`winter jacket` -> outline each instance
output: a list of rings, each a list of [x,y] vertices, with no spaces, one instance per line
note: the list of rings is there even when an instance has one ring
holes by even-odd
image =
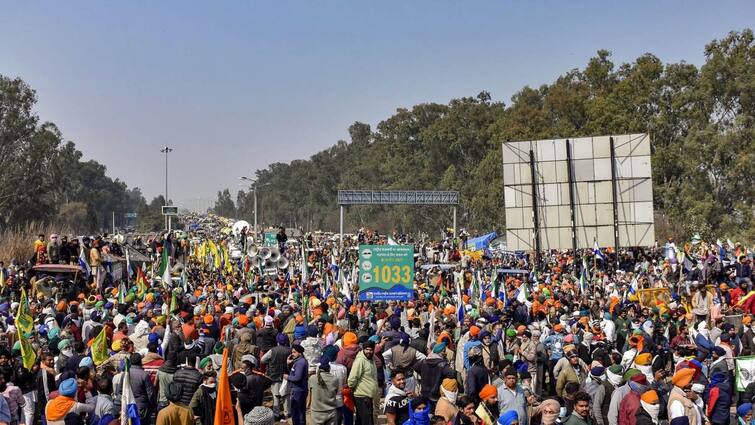
[[[641,407],[639,409],[638,407],[635,417],[635,425],[656,425],[653,421],[650,415]]]
[[[373,360],[367,359],[363,352],[359,352],[354,361],[348,377],[348,386],[352,389],[354,397],[362,397],[373,398],[378,394],[377,373],[377,369]]]
[[[469,397],[477,403],[481,402],[480,401],[479,393],[485,385],[489,383],[489,377],[487,371],[480,363],[476,363],[468,370],[465,382],[466,394]]]
[[[282,382],[282,375],[287,372],[287,359],[291,352],[291,348],[284,346],[275,346],[262,357],[266,358],[267,374],[273,382]]]
[[[177,370],[173,377],[173,381],[182,384],[182,390],[180,403],[186,406],[189,405],[195,392],[199,387],[203,380],[203,374],[196,369],[192,368],[182,367]]]
[[[558,396],[563,397],[563,391],[567,382],[575,382],[581,385],[584,383],[586,376],[586,372],[581,367],[581,365],[576,365],[581,369],[578,377],[576,372],[575,367],[569,363],[568,365],[560,370],[557,377],[556,388],[556,392]]]
[[[136,404],[140,412],[147,411],[151,406],[155,404],[156,398],[155,388],[147,372],[141,367],[132,365],[129,369],[130,383]]]
[[[712,385],[709,391],[706,414],[710,418],[712,423],[717,424],[721,424],[728,423],[730,418],[730,407],[732,403],[732,389],[728,378],[724,378],[723,382],[719,382]]]
[[[415,363],[415,370],[419,376],[421,383],[421,395],[433,401],[437,401],[440,397],[440,387],[442,380],[447,378],[456,379],[456,371],[451,368],[447,360],[437,354],[432,354],[428,357]]]
[[[350,372],[358,352],[359,352],[359,348],[356,344],[351,346],[345,347],[340,350],[337,355],[336,362],[346,367],[348,372]]]
[[[256,344],[261,352],[265,352],[269,350],[273,347],[277,345],[276,339],[278,331],[271,327],[265,327],[257,333],[256,340]]]

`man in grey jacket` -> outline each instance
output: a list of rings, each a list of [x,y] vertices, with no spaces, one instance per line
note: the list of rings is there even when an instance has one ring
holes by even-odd
[[[619,409],[621,401],[629,394],[631,390],[628,384],[630,378],[635,375],[641,373],[638,369],[628,369],[623,376],[625,384],[620,386],[613,391],[608,412],[608,425],[618,425],[618,421]]]

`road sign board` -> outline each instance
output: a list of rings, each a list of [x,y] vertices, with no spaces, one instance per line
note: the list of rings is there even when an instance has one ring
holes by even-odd
[[[413,300],[414,262],[414,250],[412,245],[359,245],[359,300],[364,301],[401,300]]]
[[[174,216],[178,215],[178,206],[162,206],[162,214],[166,216]]]

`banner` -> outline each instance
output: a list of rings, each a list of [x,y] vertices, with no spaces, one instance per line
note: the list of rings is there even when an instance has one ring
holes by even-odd
[[[277,237],[276,233],[272,232],[265,232],[264,235],[263,246],[270,247],[274,247],[278,246]]]
[[[413,300],[414,264],[414,248],[410,245],[359,245],[359,301],[401,300]]]
[[[641,306],[648,308],[657,307],[656,301],[660,301],[667,305],[671,301],[670,290],[667,288],[651,288],[649,289],[638,289],[638,295],[639,301]]]
[[[735,358],[735,367],[736,387],[737,391],[745,391],[747,386],[755,381],[755,356],[747,356]]]

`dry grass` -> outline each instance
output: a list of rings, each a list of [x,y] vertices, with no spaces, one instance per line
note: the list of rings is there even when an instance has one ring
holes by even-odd
[[[56,233],[63,235],[69,235],[69,241],[71,233],[69,229],[62,229],[58,226],[38,223],[30,223],[25,226],[7,229],[0,231],[0,261],[4,261],[7,266],[13,258],[20,263],[24,263],[32,257],[33,253],[33,244],[39,234],[45,234],[47,240],[49,240],[49,234]]]

